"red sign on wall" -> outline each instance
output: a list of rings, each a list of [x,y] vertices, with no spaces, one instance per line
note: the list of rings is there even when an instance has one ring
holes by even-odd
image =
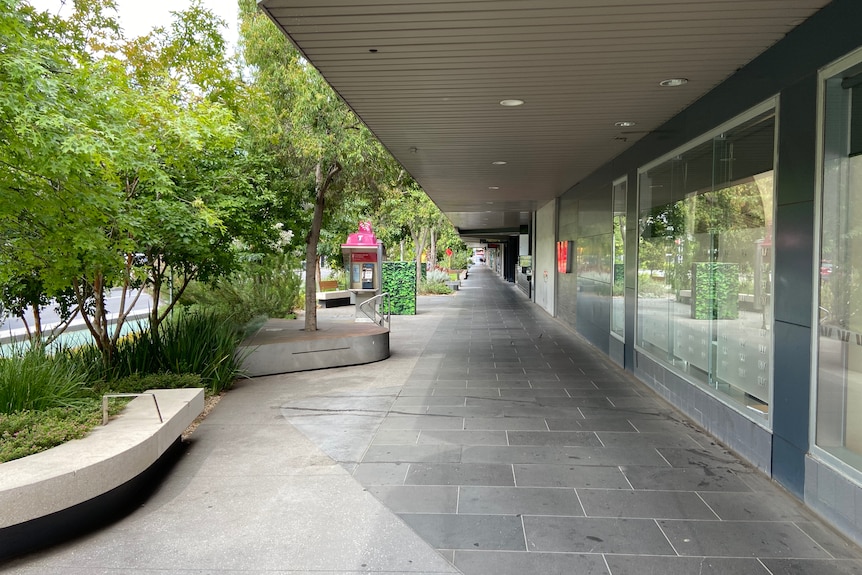
[[[572,272],[572,263],[570,257],[573,247],[573,241],[557,241],[557,268],[559,273],[564,274]]]
[[[370,253],[366,252],[361,252],[357,253],[352,253],[352,262],[357,263],[373,262],[377,262],[377,253],[375,252]]]

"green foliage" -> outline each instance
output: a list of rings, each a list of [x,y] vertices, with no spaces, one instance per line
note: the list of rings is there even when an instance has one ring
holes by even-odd
[[[392,262],[388,261],[382,263],[382,291],[389,294],[390,310],[384,310],[394,315],[416,315],[416,267],[414,262]]]
[[[693,283],[692,294],[692,313],[694,319],[736,319],[738,315],[738,302],[739,288],[738,283],[739,269],[737,265],[732,263],[708,262],[693,263],[692,270]]]
[[[27,410],[42,410],[58,407],[79,407],[90,392],[85,372],[77,362],[68,360],[64,355],[54,357],[45,355],[41,348],[22,350],[22,351],[0,359],[0,413],[10,413]]]
[[[230,315],[238,324],[244,324],[256,317],[291,318],[295,317],[294,310],[301,305],[301,278],[297,271],[300,265],[294,259],[284,255],[267,255],[255,261],[246,262],[242,268],[227,278],[217,280],[209,284],[198,282],[191,284],[184,293],[180,301],[182,305],[199,305],[212,308],[225,315]]]
[[[446,283],[452,280],[448,273],[442,270],[432,269],[427,272],[426,279],[421,280],[419,290],[421,294],[426,294],[443,295],[453,293]]]
[[[444,295],[451,294],[452,290],[444,283],[424,281],[420,285],[420,293],[424,295]]]
[[[151,389],[174,389],[202,387],[201,375],[190,373],[179,374],[166,372],[162,373],[145,374],[135,373],[111,382],[103,382],[95,388],[98,395],[110,393],[141,393]]]
[[[101,422],[101,408],[99,399],[91,398],[77,408],[57,407],[41,411],[24,411],[8,414],[0,414],[0,463],[31,455],[74,439],[82,438]],[[115,413],[121,409],[122,405],[116,405],[108,413]]]
[[[428,271],[426,275],[425,281],[429,284],[440,283],[444,284],[447,282],[452,280],[449,273],[444,271],[440,270],[433,269]]]
[[[121,340],[113,357],[113,363],[107,366],[102,362],[100,350],[93,344],[63,351],[63,355],[80,365],[89,366],[88,380],[100,389],[113,389],[113,382],[124,378],[152,374],[196,374],[204,386],[208,387],[213,394],[229,388],[240,373],[242,357],[236,352],[244,334],[240,325],[231,317],[227,317],[214,310],[178,308],[171,317],[160,325],[157,338],[153,338],[151,330],[137,327],[132,333]]]

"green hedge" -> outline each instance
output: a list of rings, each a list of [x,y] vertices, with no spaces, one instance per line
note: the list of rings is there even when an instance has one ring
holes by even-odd
[[[736,319],[738,315],[738,303],[739,289],[738,285],[739,269],[737,264],[733,263],[707,262],[692,263],[692,318],[697,319]]]
[[[416,315],[416,262],[382,262],[382,291],[389,294],[390,310],[385,310],[394,315]]]

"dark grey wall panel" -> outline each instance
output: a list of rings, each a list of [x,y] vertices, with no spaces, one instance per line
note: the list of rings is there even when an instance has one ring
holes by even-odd
[[[814,200],[815,187],[816,169],[815,165],[816,147],[816,126],[817,80],[815,72],[800,83],[782,90],[780,102],[779,127],[779,161],[776,184],[776,204],[781,205]]]
[[[810,327],[813,286],[812,271],[814,263],[814,201],[808,201],[791,204],[779,205],[776,210],[774,241],[775,250],[774,287],[775,298],[774,307],[774,320]]]

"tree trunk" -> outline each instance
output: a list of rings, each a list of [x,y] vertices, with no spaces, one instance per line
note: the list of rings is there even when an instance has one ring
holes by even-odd
[[[432,227],[431,231],[429,253],[429,261],[431,268],[436,269],[437,267],[437,257],[436,234],[436,229]]]
[[[422,261],[421,263],[421,255],[424,250],[426,241],[428,236],[428,228],[424,228],[417,233],[410,232],[414,242],[414,246],[416,254],[416,280],[417,294],[421,284],[422,275],[421,272]]]
[[[304,330],[310,332],[317,331],[316,295],[318,246],[322,224],[326,193],[334,178],[341,171],[341,166],[336,161],[330,166],[326,175],[324,177],[322,161],[318,163],[315,169],[316,189],[316,194],[314,210],[311,228],[307,236],[306,262],[305,269],[306,273],[305,322]]]

